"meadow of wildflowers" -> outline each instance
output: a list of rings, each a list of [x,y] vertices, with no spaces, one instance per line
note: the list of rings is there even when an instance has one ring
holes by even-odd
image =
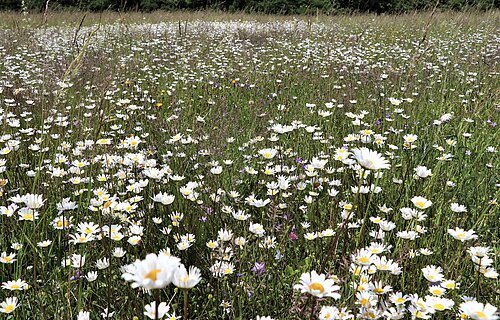
[[[0,190],[0,319],[497,319],[500,289],[498,278],[499,215],[498,115],[500,110],[498,68],[500,48],[498,12],[427,15],[290,18],[224,16],[219,19],[170,15],[168,21],[121,17],[113,22],[80,24],[77,18],[39,26],[40,16],[0,15]]]

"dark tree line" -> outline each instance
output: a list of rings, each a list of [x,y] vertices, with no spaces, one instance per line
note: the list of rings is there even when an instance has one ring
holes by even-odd
[[[437,0],[50,0],[49,5],[51,9],[71,9],[96,11],[109,10],[141,10],[145,11],[158,10],[195,10],[212,9],[230,11],[239,11],[286,14],[336,13],[362,12],[391,13],[406,12],[416,10],[428,10],[434,8]],[[437,3],[439,8],[457,10],[472,8],[481,10],[498,9],[500,4],[500,0],[441,0]],[[21,10],[23,0],[0,0],[0,10]],[[42,11],[45,7],[47,0],[24,0],[24,6],[30,11]]]

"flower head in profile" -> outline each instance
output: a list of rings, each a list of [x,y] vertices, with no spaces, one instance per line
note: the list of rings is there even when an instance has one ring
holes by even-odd
[[[474,230],[469,230],[467,231],[461,228],[456,227],[458,228],[452,229],[448,229],[448,233],[454,238],[461,241],[462,242],[470,240],[476,239],[479,237],[475,234]]]
[[[78,320],[90,320],[90,312],[81,310],[78,314],[77,319]]]
[[[172,256],[148,254],[145,260],[136,260],[134,263],[124,267],[125,272],[122,274],[122,278],[131,283],[133,288],[141,287],[148,290],[164,288],[171,283],[174,273],[180,264],[180,259]]]
[[[352,149],[352,151],[354,158],[360,165],[366,169],[373,170],[385,169],[389,169],[390,167],[389,161],[385,159],[382,155],[375,151],[370,150],[365,147],[359,148]]]
[[[429,312],[434,313],[437,311],[441,311],[448,310],[452,308],[454,304],[453,300],[445,298],[439,297],[430,296],[426,296],[426,300],[425,301],[427,308]]]
[[[30,209],[38,209],[44,204],[45,200],[43,199],[43,195],[31,194],[27,194],[23,196],[22,200],[26,206]]]
[[[2,283],[2,289],[8,289],[6,290],[16,291],[25,290],[29,288],[29,285],[23,280],[20,279],[12,281],[7,281]]]
[[[144,315],[151,319],[162,319],[169,312],[170,308],[165,302],[161,302],[158,306],[158,314],[156,314],[156,302],[153,302],[145,306],[145,310]]]
[[[249,228],[250,232],[251,232],[259,236],[260,237],[264,235],[265,233],[265,231],[262,225],[257,223],[253,224],[255,223],[250,222],[250,226]]]
[[[3,263],[8,264],[12,264],[15,260],[16,262],[15,256],[16,258],[16,254],[14,253],[7,254],[7,252],[2,252],[2,254],[0,256],[0,262]]]
[[[300,283],[294,286],[294,289],[301,290],[302,294],[306,292],[316,297],[320,298],[327,297],[331,297],[335,299],[340,299],[340,294],[334,291],[338,291],[341,287],[334,285],[334,279],[327,279],[325,274],[319,274],[314,270],[309,273],[303,273],[300,279]]]
[[[160,192],[153,197],[152,198],[153,201],[158,202],[164,205],[168,205],[172,203],[175,199],[175,196]]]
[[[432,176],[432,170],[427,168],[426,166],[416,166],[418,167],[414,168],[415,174],[416,177],[421,178],[426,178],[430,176]]]
[[[188,289],[192,288],[198,284],[201,280],[201,273],[199,268],[191,266],[189,269],[189,273],[186,269],[185,266],[181,264],[175,271],[172,278],[172,282],[176,287],[184,289]]]
[[[461,205],[457,203],[451,203],[450,207],[452,211],[458,213],[462,213],[467,212],[467,209],[465,205]]]
[[[323,306],[320,311],[319,315],[319,319],[322,320],[328,320],[341,319],[343,320],[354,319],[354,317],[351,313],[350,311],[345,308],[341,310],[334,306]]]
[[[435,282],[439,282],[443,280],[444,278],[443,273],[442,275],[443,270],[441,267],[437,267],[433,265],[429,265],[422,269],[423,276],[429,281],[434,283]]]

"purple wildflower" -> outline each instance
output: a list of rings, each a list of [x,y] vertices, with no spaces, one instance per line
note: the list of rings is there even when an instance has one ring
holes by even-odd
[[[251,271],[255,273],[258,276],[262,275],[265,271],[265,262],[255,262],[254,267],[251,268]]]

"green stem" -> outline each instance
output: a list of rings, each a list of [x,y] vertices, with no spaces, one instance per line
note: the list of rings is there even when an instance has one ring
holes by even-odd
[[[357,248],[364,239],[364,231],[367,221],[369,209],[372,201],[374,192],[377,187],[379,179],[377,175],[374,186],[373,191],[370,192],[370,196],[365,211],[360,231],[356,246]],[[360,194],[360,186],[358,186],[358,194]],[[371,187],[370,185],[369,188]]]
[[[156,290],[155,295],[155,320],[158,320],[159,319],[158,315],[159,305],[159,292],[160,291]]]
[[[476,298],[479,302],[480,287],[480,283],[481,267],[481,263],[482,257],[479,261],[478,269],[477,274],[476,294]]]
[[[188,319],[188,289],[184,289],[184,306],[183,319],[186,320]]]

